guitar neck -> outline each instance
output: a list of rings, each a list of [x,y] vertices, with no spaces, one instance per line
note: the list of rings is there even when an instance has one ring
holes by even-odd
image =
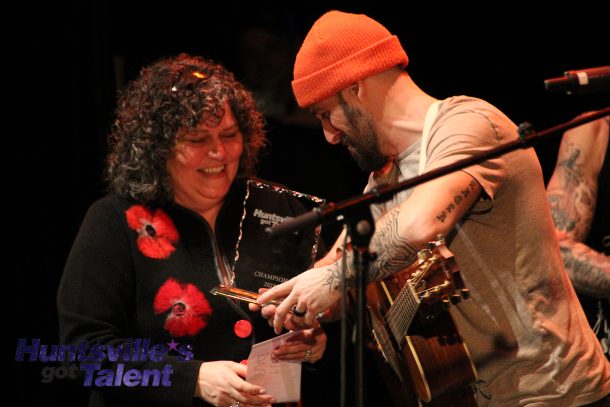
[[[411,284],[408,281],[394,300],[386,316],[386,321],[391,332],[397,344],[401,344],[419,309],[420,301],[415,290]]]

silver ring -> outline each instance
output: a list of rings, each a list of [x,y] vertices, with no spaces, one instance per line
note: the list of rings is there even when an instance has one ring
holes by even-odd
[[[310,362],[312,354],[312,349],[307,349],[305,352],[303,359],[304,362]]]
[[[240,403],[241,402],[237,401],[236,402],[235,404],[231,404],[230,407],[239,407]]]

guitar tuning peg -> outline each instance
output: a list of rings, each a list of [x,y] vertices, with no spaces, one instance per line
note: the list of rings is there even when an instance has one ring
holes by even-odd
[[[464,287],[461,291],[461,295],[463,299],[468,299],[470,298],[470,294],[469,289],[465,288]]]
[[[442,303],[441,301],[441,305],[444,311],[448,310],[450,306],[448,298],[443,298]]]
[[[454,294],[450,297],[452,304],[454,304],[454,305],[460,302],[461,298],[459,294]]]

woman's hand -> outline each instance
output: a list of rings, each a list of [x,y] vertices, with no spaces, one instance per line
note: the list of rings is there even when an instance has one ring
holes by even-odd
[[[296,335],[292,337],[284,344],[273,351],[273,357],[277,359],[288,360],[301,360],[304,362],[314,363],[320,360],[324,353],[327,341],[327,337],[322,328],[318,328],[303,330]]]
[[[247,382],[243,379],[246,375],[247,370],[247,366],[242,364],[229,361],[214,361],[201,363],[195,391],[195,396],[200,398],[213,405],[219,407],[224,407],[237,406],[241,407],[256,406],[268,406],[276,400],[272,395],[265,395],[266,391],[261,387]]]

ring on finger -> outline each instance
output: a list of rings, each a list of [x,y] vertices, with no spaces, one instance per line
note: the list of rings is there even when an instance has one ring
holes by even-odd
[[[299,317],[304,317],[307,311],[298,311],[295,304],[292,308],[292,310],[291,310],[294,316]]]
[[[303,361],[306,362],[310,362],[311,360],[312,353],[312,349],[307,349],[304,354]]]

